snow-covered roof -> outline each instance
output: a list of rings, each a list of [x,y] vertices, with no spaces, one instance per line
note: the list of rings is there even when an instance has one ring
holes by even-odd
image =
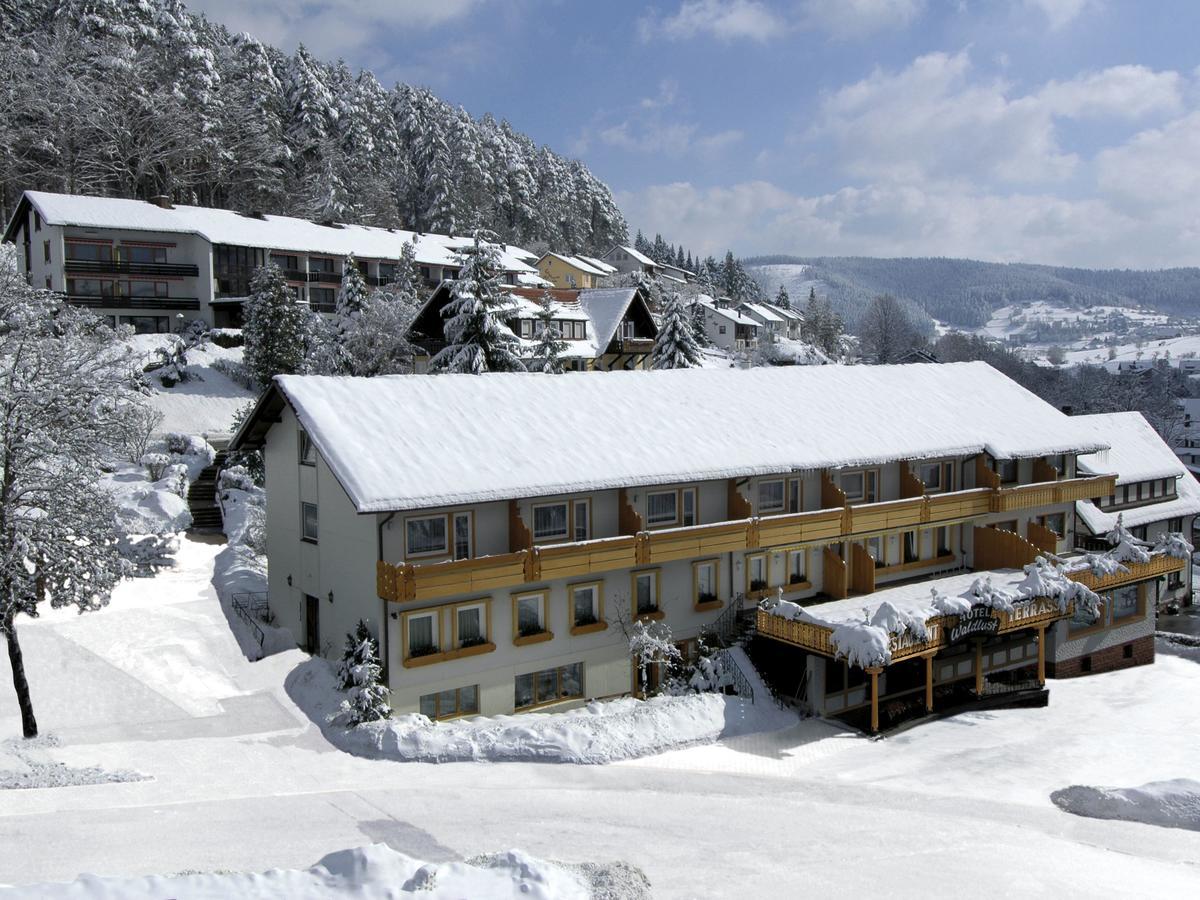
[[[1175,518],[1200,514],[1200,485],[1177,456],[1138,411],[1073,417],[1110,444],[1110,448],[1078,457],[1079,469],[1088,473],[1117,472],[1117,485],[1160,479],[1176,479],[1176,495],[1174,499],[1111,512],[1102,510],[1091,501],[1077,501],[1076,512],[1093,534],[1106,534],[1115,527],[1119,512],[1126,527],[1130,528]]]
[[[455,252],[471,245],[472,238],[345,224],[333,227],[294,217],[269,215],[249,216],[230,210],[182,205],[166,208],[141,200],[26,191],[24,196],[50,225],[199,235],[211,243],[340,256],[352,253],[363,258],[399,259],[402,244],[416,238],[416,258],[421,264],[455,266],[460,262]],[[504,270],[536,274],[536,270],[524,261],[531,254],[520,248],[502,244],[499,249]]]
[[[782,318],[793,321],[802,322],[804,318],[801,314],[791,309],[786,309],[775,304],[761,303],[759,305],[771,311]]]
[[[651,484],[714,479],[987,452],[1001,458],[1090,451],[1106,446],[1090,431],[982,362],[929,366],[838,366],[612,372],[593,375],[498,374],[376,377],[281,376],[275,381],[359,512],[390,511]],[[788,411],[750,441],[739,418],[764,405]],[[568,453],[546,453],[547,434]],[[264,425],[246,423],[234,443]]]
[[[618,270],[613,266],[599,259],[584,255],[576,254],[575,258],[581,260],[599,270],[606,275],[616,274]]]
[[[716,315],[722,317],[733,323],[759,329],[761,323],[747,316],[743,315],[733,308],[718,306],[713,298],[706,295],[699,295],[696,300]]]
[[[1135,411],[1104,414],[1085,415],[1073,417],[1084,426],[1091,429],[1097,438],[1110,445],[1109,449],[1080,456],[1077,461],[1079,468],[1090,474],[1102,474],[1117,473],[1117,485],[1157,479],[1176,477],[1183,474],[1183,467],[1175,453],[1163,440],[1141,413]]]
[[[573,267],[584,273],[598,277],[603,277],[609,273],[591,264],[580,257],[560,254],[552,252],[547,252],[541,259],[548,257],[552,257]]]
[[[605,255],[606,258],[610,255],[617,249],[622,250],[632,258],[642,264],[658,268],[658,264],[652,259],[641,253],[631,246],[620,246],[614,248]]]
[[[596,341],[599,348],[606,348],[611,342],[620,323],[637,293],[636,288],[599,288],[579,291],[579,304],[586,312],[593,325]]]
[[[781,324],[785,321],[783,317],[776,312],[765,305],[746,302],[741,305],[740,310],[746,310],[751,314],[751,318],[757,316],[764,322],[773,322]]]

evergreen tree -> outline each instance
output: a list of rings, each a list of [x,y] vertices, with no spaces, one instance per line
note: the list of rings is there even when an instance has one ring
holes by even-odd
[[[666,298],[662,313],[663,319],[651,355],[651,368],[656,369],[666,369],[695,367],[701,365],[702,357],[693,329],[693,324],[678,292],[673,292]]]
[[[528,365],[530,371],[552,374],[561,374],[566,371],[561,356],[568,348],[567,344],[561,340],[558,323],[553,320],[554,301],[549,292],[544,292],[539,302],[540,309],[536,317],[536,323],[538,341],[532,352]]]
[[[364,309],[368,294],[366,283],[352,253],[344,259],[342,281],[336,298],[335,313],[339,334],[348,329],[351,323]]]
[[[453,297],[440,312],[445,320],[444,331],[447,345],[431,359],[431,370],[436,371],[476,374],[492,371],[525,371],[519,353],[519,342],[508,326],[514,311],[512,300],[501,288],[498,276],[499,256],[497,248],[479,232],[475,233],[473,245],[462,254],[462,267],[452,289]]]
[[[409,296],[416,299],[420,294],[422,285],[419,279],[416,257],[416,245],[415,240],[403,242],[392,284],[388,288],[393,294]]]
[[[639,228],[633,246],[635,250],[644,255],[650,256],[653,250],[652,246]]]
[[[822,347],[822,336],[825,328],[824,319],[824,311],[821,303],[815,293],[815,287],[810,287],[810,294],[805,308],[802,334],[807,342]]]
[[[288,287],[279,268],[272,264],[256,270],[251,282],[251,294],[245,304],[245,321],[243,331],[245,343],[244,362],[260,386],[266,387],[276,374],[298,374],[306,370],[306,358],[311,332],[308,310],[297,301],[292,289]]]
[[[775,303],[779,308],[787,310],[791,308],[789,295],[784,285],[781,283],[775,299]]]
[[[348,727],[354,727],[367,722],[380,721],[391,716],[391,710],[388,698],[390,691],[382,682],[382,670],[376,645],[365,622],[360,619],[357,625],[355,635],[347,634],[346,646],[338,670],[339,688],[349,693],[349,697],[341,703],[341,711],[345,716]]]
[[[693,260],[690,250],[689,250],[686,257],[685,264],[684,268],[689,271],[695,272]]]

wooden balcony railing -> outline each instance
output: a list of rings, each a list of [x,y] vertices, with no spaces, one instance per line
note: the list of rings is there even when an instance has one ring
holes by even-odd
[[[913,498],[858,505],[849,507],[849,533],[856,534],[900,529],[919,525],[928,520],[927,503],[923,497]]]
[[[1106,475],[998,488],[993,495],[992,512],[1003,512],[1096,498],[1115,493],[1115,476]]]
[[[538,582],[575,577],[634,567],[640,564],[640,544],[644,542],[644,535],[611,537],[569,544],[534,547],[532,551],[528,573],[530,581]]]
[[[1105,576],[1094,575],[1090,570],[1085,570],[1068,573],[1070,578],[1097,592],[1107,591],[1131,583],[1145,579],[1165,575],[1184,570],[1189,561],[1163,554],[1151,558],[1148,563],[1123,562],[1128,571]]]

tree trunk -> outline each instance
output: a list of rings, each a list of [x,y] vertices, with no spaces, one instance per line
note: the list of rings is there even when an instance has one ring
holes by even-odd
[[[24,738],[37,737],[38,730],[23,664],[23,659],[17,636],[15,622],[10,621],[4,630],[6,637],[14,688],[16,693],[21,714]]]

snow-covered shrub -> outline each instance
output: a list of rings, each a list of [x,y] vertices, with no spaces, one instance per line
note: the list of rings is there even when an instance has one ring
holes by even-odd
[[[1105,536],[1111,548],[1107,553],[1120,562],[1146,563],[1150,561],[1149,544],[1145,541],[1137,538],[1124,526],[1122,514],[1118,514],[1116,526]]]
[[[163,437],[164,443],[168,453],[182,455],[188,453],[192,445],[192,441],[191,436],[183,433],[175,432],[168,432]]]
[[[265,467],[261,451],[255,450],[229,451],[227,459],[229,467],[239,467],[245,470],[250,476],[254,484],[260,487],[265,484]],[[254,410],[255,403],[250,401],[235,412],[233,418],[232,427],[235,432]]]
[[[670,628],[664,622],[658,621],[645,622],[641,620],[634,622],[629,632],[629,650],[639,670],[639,688],[644,692],[648,689],[650,666],[655,665],[670,665],[681,658],[681,654],[674,642]]]
[[[218,478],[218,489],[222,491],[232,489],[240,490],[248,492],[253,490],[255,486],[253,478],[244,466],[237,465],[221,469]]]
[[[193,376],[188,372],[187,345],[182,339],[175,338],[169,346],[158,348],[155,352],[153,360],[145,366],[144,371],[158,379],[164,388],[169,388],[188,380]]]
[[[201,319],[194,319],[187,323],[178,333],[186,349],[197,347],[202,349],[208,340],[209,330],[207,323]]]
[[[348,727],[354,727],[367,722],[379,721],[391,716],[391,709],[387,699],[390,692],[381,680],[382,671],[375,642],[364,621],[360,619],[353,635],[348,634],[342,659],[338,668],[339,689],[349,693],[349,697],[342,701],[340,709]]]
[[[244,337],[241,329],[215,328],[209,331],[208,336],[209,340],[217,346],[224,348],[236,348],[244,345]]]
[[[267,535],[265,509],[260,503],[252,503],[247,505],[245,526],[242,535],[242,543],[256,554],[263,555],[267,554]]]
[[[171,459],[167,454],[161,453],[146,453],[141,457],[140,461],[147,469],[148,477],[151,482],[156,482],[161,479],[166,468],[171,463]]]
[[[1168,555],[1174,558],[1183,559],[1190,559],[1194,550],[1193,545],[1180,533],[1174,531],[1161,536],[1155,545],[1153,551],[1157,555]]]
[[[226,358],[217,358],[210,363],[211,368],[222,374],[236,384],[248,390],[258,391],[259,387],[250,370],[244,363]]]

